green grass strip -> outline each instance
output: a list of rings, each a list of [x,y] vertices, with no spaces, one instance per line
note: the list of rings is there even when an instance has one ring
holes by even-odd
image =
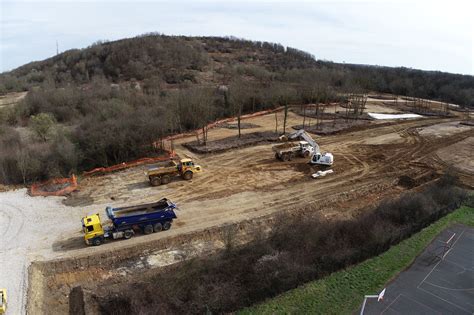
[[[274,298],[257,305],[241,310],[238,314],[299,314],[303,313],[310,314],[351,314],[358,308],[365,294],[376,294],[381,291],[386,283],[397,276],[400,272],[407,268],[414,260],[439,233],[452,224],[457,223],[474,226],[474,208],[463,206],[434,223],[411,237],[392,247],[384,253],[347,269],[332,274],[325,278],[308,283]]]

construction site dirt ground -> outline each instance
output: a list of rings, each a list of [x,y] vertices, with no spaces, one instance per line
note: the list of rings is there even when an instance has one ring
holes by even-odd
[[[0,262],[0,279],[6,279],[10,298],[10,314],[22,314],[27,299],[31,313],[68,313],[68,295],[72,287],[84,284],[85,279],[92,286],[112,280],[122,282],[145,270],[149,272],[189,257],[210,253],[223,247],[222,233],[229,224],[236,224],[238,237],[243,241],[251,238],[256,229],[265,230],[265,222],[271,221],[275,214],[284,211],[301,211],[309,207],[327,218],[347,218],[387,197],[397,196],[408,188],[398,184],[400,177],[407,176],[413,179],[417,186],[436,178],[451,165],[458,170],[462,183],[467,187],[474,187],[473,167],[456,167],[456,161],[472,160],[472,150],[464,149],[465,144],[472,147],[473,127],[453,128],[441,134],[423,133],[430,128],[444,128],[445,124],[458,125],[460,119],[422,118],[422,119],[386,122],[372,121],[370,128],[331,136],[315,137],[322,150],[334,154],[333,174],[315,180],[310,177],[320,168],[301,158],[286,162],[276,160],[270,144],[252,146],[211,154],[195,154],[181,145],[197,139],[189,137],[175,141],[174,145],[179,157],[191,157],[205,170],[190,181],[175,178],[170,184],[154,187],[150,186],[145,175],[146,165],[102,176],[83,178],[79,184],[79,190],[68,197],[29,197],[21,190],[0,193],[1,209],[0,230],[7,246],[1,249]],[[171,230],[145,236],[139,235],[129,240],[112,241],[98,247],[86,247],[82,239],[80,220],[85,214],[100,213],[104,221],[106,217],[104,210],[106,205],[121,206],[154,201],[164,197],[176,202],[179,208],[178,217]],[[278,131],[282,132],[283,113],[278,113],[248,119],[256,128],[242,129],[242,133],[275,131],[275,115],[278,119]],[[216,128],[209,131],[209,141],[235,136],[238,130],[225,128]],[[290,112],[287,126],[302,124],[302,117]],[[25,278],[27,267],[30,261],[41,261],[30,268],[29,284]],[[445,148],[457,144],[462,148],[446,152]],[[26,300],[25,292],[28,285],[30,294]]]

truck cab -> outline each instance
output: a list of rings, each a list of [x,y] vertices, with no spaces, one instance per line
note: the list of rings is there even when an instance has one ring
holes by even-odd
[[[6,312],[7,306],[7,300],[6,289],[0,289],[0,314],[4,314]]]
[[[197,173],[202,171],[201,166],[197,165],[195,165],[193,161],[191,159],[185,158],[186,159],[181,159],[178,165],[178,170],[183,174],[187,171],[192,171],[193,173]]]
[[[185,158],[181,159],[177,167],[179,173],[183,179],[188,180],[192,179],[194,173],[198,173],[202,171],[202,170],[201,166],[197,165],[195,165],[193,161],[191,159]]]
[[[104,240],[104,230],[101,223],[99,214],[92,214],[94,215],[87,216],[82,219],[82,223],[85,243],[88,245],[94,245],[99,246]]]

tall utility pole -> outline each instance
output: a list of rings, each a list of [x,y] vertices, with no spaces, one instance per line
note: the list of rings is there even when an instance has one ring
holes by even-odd
[[[56,39],[56,55],[60,54],[59,53],[58,45],[58,41]]]

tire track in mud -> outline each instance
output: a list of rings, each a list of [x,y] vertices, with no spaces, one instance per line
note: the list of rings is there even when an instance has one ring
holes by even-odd
[[[3,200],[0,210],[0,215],[3,221],[0,225],[2,228],[0,254],[0,275],[1,285],[7,288],[9,296],[9,310],[10,314],[25,314],[25,305],[27,282],[27,268],[28,264],[27,251],[25,247],[22,235],[25,228],[25,215],[20,207],[17,207],[7,200]],[[18,240],[20,240],[20,247],[18,247]]]
[[[1,234],[2,243],[7,245],[12,243],[11,241],[14,239],[20,238],[24,227],[25,221],[25,215],[21,208],[15,206],[8,201],[4,201],[0,210],[0,214],[3,218],[7,218],[6,225],[7,229]],[[14,247],[10,247],[2,246],[2,250],[9,250]]]
[[[108,248],[95,249],[91,256],[113,252],[124,249],[165,240],[178,239],[184,235],[198,235],[204,231],[247,220],[254,222],[263,222],[280,212],[295,210],[301,212],[308,205],[314,205],[314,212],[329,216],[337,216],[341,217],[353,215],[354,211],[372,205],[381,198],[400,194],[404,189],[396,185],[399,175],[439,169],[433,163],[433,154],[426,156],[437,150],[442,143],[463,139],[466,135],[458,135],[440,140],[432,140],[421,136],[416,132],[416,128],[445,121],[436,119],[400,123],[401,129],[394,131],[402,135],[403,143],[383,145],[373,145],[363,144],[365,138],[394,133],[393,125],[359,131],[349,134],[329,136],[317,140],[321,147],[335,154],[334,174],[315,180],[309,178],[312,168],[299,161],[281,162],[274,160],[270,145],[261,145],[215,154],[202,155],[190,154],[200,164],[204,166],[204,172],[190,182],[178,181],[165,186],[135,190],[128,197],[143,201],[147,198],[156,198],[156,195],[170,194],[170,199],[183,206],[183,212],[178,214],[179,219],[173,229],[168,234],[144,236],[133,240],[114,243]],[[375,154],[384,153],[384,159],[380,160],[370,158]],[[179,153],[187,155],[186,150],[179,146]],[[415,162],[426,164],[426,167],[411,164]],[[132,181],[141,181],[140,177],[136,175]],[[93,265],[95,259],[89,259]],[[220,236],[213,235],[214,240]]]

